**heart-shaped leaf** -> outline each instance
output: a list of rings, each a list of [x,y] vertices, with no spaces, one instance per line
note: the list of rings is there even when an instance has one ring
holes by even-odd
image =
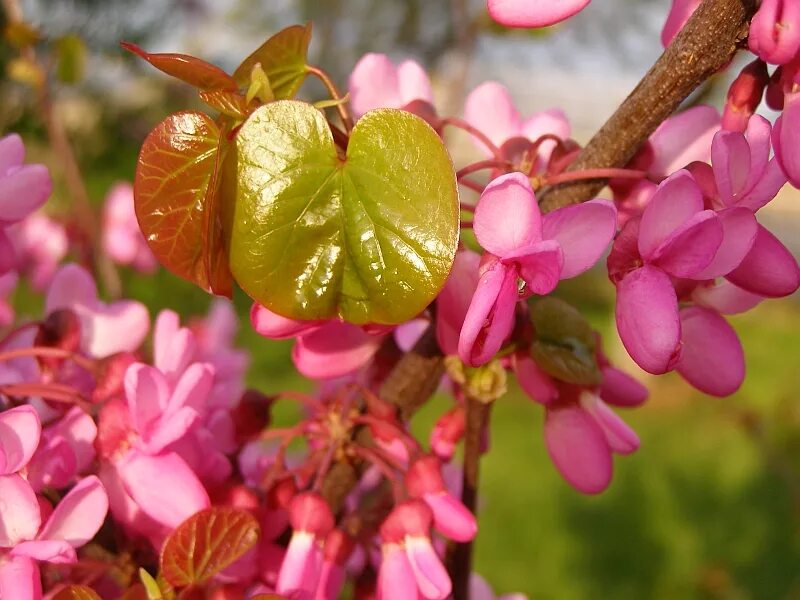
[[[596,359],[596,336],[590,325],[576,309],[562,300],[552,297],[546,297],[531,303],[531,317],[536,333],[536,339],[531,348],[532,358],[542,370],[559,380],[578,385],[599,385],[601,378]]]
[[[208,238],[216,208],[218,157],[226,142],[214,121],[206,115],[198,112],[181,112],[169,116],[152,130],[142,146],[137,165],[134,187],[136,213],[139,224],[151,249],[162,264],[175,274],[216,293],[229,294],[231,285],[224,286],[224,275],[216,276],[214,271],[209,271]]]
[[[247,117],[248,107],[245,98],[237,92],[233,92],[226,90],[210,90],[199,92],[200,98],[207,104],[221,113],[236,120],[243,120]]]
[[[401,110],[381,109],[364,114],[352,132],[345,157],[340,154],[323,114],[308,104],[295,101],[277,101],[258,108],[236,134],[236,200],[230,240],[231,270],[237,282],[250,296],[277,314],[300,320],[340,318],[353,323],[397,324],[415,316],[435,298],[445,281],[454,259],[458,236],[459,215],[457,189],[452,163],[440,138],[422,119]]]
[[[176,587],[201,584],[222,571],[256,545],[260,533],[257,521],[248,511],[229,507],[212,507],[197,513],[179,525],[168,537],[162,549],[160,561],[161,573],[167,582]]]
[[[253,67],[258,63],[269,78],[270,85],[275,98],[280,99],[293,98],[307,74],[306,68],[308,48],[311,38],[312,28],[310,23],[303,26],[299,25],[290,26],[275,34],[243,61],[239,67],[234,71],[233,77],[240,86],[248,85]]]
[[[174,53],[149,53],[135,44],[121,41],[120,46],[142,58],[158,69],[167,74],[203,90],[213,90],[217,89],[230,90],[236,90],[236,82],[231,76],[218,67],[203,60],[189,55]]]
[[[62,589],[52,597],[52,600],[101,600],[100,596],[93,590],[87,586],[79,585],[71,585]]]

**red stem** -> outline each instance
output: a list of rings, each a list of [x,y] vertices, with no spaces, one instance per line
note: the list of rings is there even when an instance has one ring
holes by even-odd
[[[647,177],[647,172],[643,171],[620,168],[598,168],[579,171],[569,172],[565,172],[552,176],[548,176],[545,183],[548,185],[553,185],[570,182],[593,179],[627,178],[628,179],[642,179]]]
[[[16,349],[0,352],[0,361],[5,361],[25,357],[37,357],[58,358],[71,360],[81,367],[91,372],[95,369],[97,363],[93,360],[78,354],[58,348],[33,346],[33,347]]]
[[[508,161],[490,160],[483,160],[471,164],[464,167],[457,172],[456,176],[459,180],[469,174],[486,169],[499,169],[508,170],[514,166]]]
[[[474,181],[467,178],[462,179],[458,180],[459,185],[462,185],[479,193],[481,195],[486,187]]]
[[[449,125],[464,130],[480,140],[493,155],[498,160],[502,160],[502,154],[499,148],[489,139],[487,135],[474,127],[465,120],[455,117],[449,117],[441,120],[441,126]]]

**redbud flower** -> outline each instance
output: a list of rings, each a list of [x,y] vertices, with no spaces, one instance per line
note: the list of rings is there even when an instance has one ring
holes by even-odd
[[[57,421],[45,429],[40,446],[28,466],[28,481],[36,492],[46,487],[62,488],[69,484],[77,475],[85,471],[91,464],[95,457],[94,442],[97,435],[97,427],[93,419],[81,408],[73,407]]]
[[[500,24],[510,27],[519,27],[532,28],[549,26],[565,20],[576,14],[589,4],[590,0],[561,0],[557,2],[550,0],[488,0],[487,5],[490,16]]]
[[[790,86],[784,97],[783,112],[776,122],[772,132],[772,142],[776,157],[785,174],[794,187],[800,188],[800,145],[797,141],[800,130],[800,70],[799,68],[790,83]],[[797,26],[800,28],[800,21]]]
[[[432,430],[429,443],[431,450],[436,456],[445,461],[451,460],[455,452],[456,445],[464,435],[466,424],[466,416],[464,406],[458,405],[453,408],[440,417],[435,424]]]
[[[524,120],[514,105],[507,88],[497,82],[489,81],[480,85],[472,91],[466,99],[464,113],[465,118],[470,124],[483,133],[498,147],[502,149],[503,145],[516,138],[522,138],[533,142],[543,135],[550,134],[565,140],[570,136],[571,128],[565,114],[558,108],[535,113]],[[543,166],[549,159],[555,144],[551,139],[543,142],[539,147],[537,155],[539,162],[537,167]],[[473,137],[472,142],[487,156],[493,155],[479,139]]]
[[[433,103],[433,97],[429,78],[421,66],[413,60],[406,60],[397,66],[384,54],[368,53],[359,60],[349,78],[350,104],[356,119],[370,110],[378,108],[402,108],[417,100]]]
[[[346,572],[345,565],[354,547],[355,541],[349,536],[339,529],[333,529],[327,536],[324,543],[324,553],[317,590],[315,597],[320,600],[335,600],[339,598],[345,581]]]
[[[436,334],[439,347],[445,355],[458,355],[458,348],[459,338],[470,303],[478,285],[481,256],[471,250],[462,248],[457,251],[452,268],[444,287],[437,298],[436,327]]]
[[[69,264],[62,267],[56,274],[51,283],[46,296],[45,312],[49,313],[55,310],[64,308],[73,310],[78,316],[81,322],[81,349],[91,356],[97,358],[103,358],[119,352],[137,350],[149,330],[149,315],[145,306],[138,302],[127,300],[122,300],[108,304],[98,300],[97,287],[90,274],[79,265]]]
[[[403,600],[420,596],[428,600],[443,600],[448,597],[451,591],[452,583],[431,542],[429,531],[433,517],[432,511],[425,502],[418,500],[410,500],[398,504],[386,518],[380,528],[382,556],[378,579],[378,591],[382,600]]]
[[[43,204],[52,191],[52,182],[48,169],[42,164],[24,164],[25,150],[23,142],[18,134],[10,134],[0,139],[0,228],[19,222]]]
[[[520,173],[511,173],[493,180],[482,194],[475,212],[473,229],[480,244],[487,252],[483,258],[479,282],[465,318],[459,341],[459,355],[466,364],[477,366],[487,363],[501,347],[512,328],[515,305],[520,296],[519,289],[521,279],[525,284],[524,295],[551,293],[560,279],[571,278],[589,269],[601,256],[614,234],[616,226],[616,212],[611,202],[596,200],[556,210],[542,217],[528,178]]]
[[[36,290],[43,290],[49,285],[62,260],[67,254],[69,247],[69,242],[65,228],[58,222],[51,219],[40,211],[32,214],[20,222],[9,227],[6,231],[13,247],[16,260],[16,269],[20,274],[24,274],[26,278]]]
[[[149,247],[139,227],[135,211],[134,202],[133,186],[126,182],[117,182],[109,191],[106,197],[103,212],[102,246],[105,252],[117,263],[130,266],[139,271],[151,274],[159,264]]]
[[[763,0],[758,10],[751,21],[748,40],[750,49],[763,60],[768,63],[780,65],[788,62],[793,59],[800,49],[800,4],[795,0]]]
[[[323,562],[322,544],[334,526],[334,517],[326,502],[319,494],[312,492],[304,492],[294,497],[289,507],[290,521],[293,531],[279,574],[276,591],[282,594],[297,592],[313,593],[316,589]]]
[[[13,307],[7,299],[13,292],[16,287],[18,280],[18,276],[14,273],[7,273],[0,276],[0,327],[5,327],[13,322],[15,315]],[[0,253],[4,252],[0,247]]]
[[[466,542],[472,540],[477,532],[477,523],[473,514],[456,498],[447,489],[441,473],[441,464],[435,456],[423,456],[412,463],[407,472],[405,478],[406,487],[411,497],[421,499],[425,502],[432,511],[434,527],[441,534],[450,539],[460,542]]]
[[[722,124],[725,129],[733,131],[744,131],[750,118],[757,108],[762,98],[765,88],[769,81],[769,74],[765,63],[757,59],[746,66],[740,73],[731,85],[727,94],[722,120]]]

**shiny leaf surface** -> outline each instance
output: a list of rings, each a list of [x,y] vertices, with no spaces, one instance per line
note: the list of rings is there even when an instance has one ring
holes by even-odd
[[[301,320],[340,318],[356,324],[370,323],[395,324],[412,318],[427,306],[441,289],[454,259],[458,235],[458,200],[452,163],[439,137],[424,121],[407,112],[390,109],[373,110],[362,117],[352,132],[345,158],[340,155],[322,113],[305,103],[279,100],[257,109],[236,135],[236,200],[230,243],[231,270],[239,285],[252,297],[279,315]]]
[[[237,120],[244,120],[247,115],[247,103],[244,97],[238,93],[225,90],[209,90],[199,92],[199,97],[207,104],[224,115]]]
[[[293,97],[306,77],[306,67],[308,48],[311,38],[312,27],[310,23],[303,26],[299,25],[291,26],[280,31],[273,36],[243,61],[233,74],[235,81],[242,86],[248,86],[252,69],[258,63],[269,78],[270,86],[276,99],[284,99]]]
[[[93,590],[87,586],[79,585],[70,585],[52,596],[52,600],[101,600],[100,596]]]
[[[136,213],[141,228],[153,252],[164,266],[174,273],[207,289],[212,288],[204,254],[209,225],[208,200],[209,189],[215,190],[215,170],[221,137],[217,125],[206,115],[194,111],[172,114],[154,128],[144,142],[138,160],[134,186]]]
[[[259,527],[257,521],[248,511],[229,507],[213,507],[197,513],[179,525],[168,537],[162,549],[160,562],[162,575],[172,586],[181,587],[203,583],[226,568],[258,543]]]
[[[174,53],[149,53],[135,44],[121,41],[120,46],[145,60],[158,69],[167,74],[203,90],[235,90],[237,86],[233,78],[218,67],[200,59],[189,55]]]

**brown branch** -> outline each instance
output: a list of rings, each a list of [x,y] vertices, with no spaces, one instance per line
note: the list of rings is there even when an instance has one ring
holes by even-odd
[[[571,171],[625,166],[656,128],[701,84],[730,61],[741,41],[746,38],[750,20],[756,8],[756,0],[704,0],[686,25],[624,102],[586,146],[567,170]],[[547,188],[538,194],[543,211],[547,212],[571,204],[585,201],[596,195],[605,184],[605,178],[575,183],[567,183]]]
[[[466,426],[464,442],[464,467],[462,479],[462,488],[461,501],[472,513],[476,514],[479,479],[479,466],[481,454],[481,441],[488,423],[491,404],[474,398],[468,397],[466,401],[467,407]],[[453,600],[469,600],[469,582],[472,569],[473,541],[455,544],[448,551],[448,570],[450,574],[453,586]]]

